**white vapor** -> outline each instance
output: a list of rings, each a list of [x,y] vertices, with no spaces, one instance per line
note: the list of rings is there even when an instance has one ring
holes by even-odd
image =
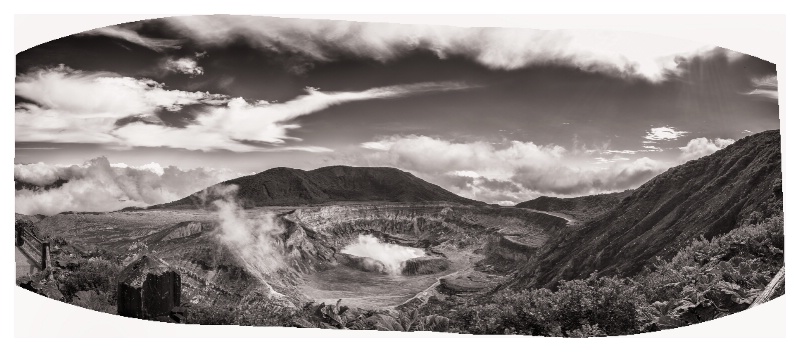
[[[121,26],[111,26],[109,27],[99,28],[81,33],[78,35],[87,35],[106,36],[124,40],[147,48],[157,52],[162,52],[168,49],[179,49],[181,40],[149,38],[141,35],[133,29]]]
[[[372,258],[384,264],[389,272],[393,274],[400,274],[402,269],[403,262],[410,259],[424,256],[425,254],[423,250],[416,248],[408,247],[387,243],[382,243],[376,238],[370,235],[359,235],[356,242],[349,245],[342,249],[340,252],[356,256]]]
[[[131,206],[146,206],[164,203],[179,199],[212,185],[241,175],[230,170],[202,168],[183,170],[174,166],[162,167],[154,162],[138,167],[117,164],[113,165],[103,156],[78,165],[18,164],[14,165],[14,180],[38,186],[49,186],[60,180],[67,182],[59,187],[47,189],[23,189],[15,191],[15,212],[25,214],[38,214],[51,215],[66,211],[112,211]]]
[[[369,23],[346,21],[290,19],[259,16],[218,16],[180,16],[165,18],[165,22],[182,35],[206,47],[222,47],[236,41],[245,41],[255,48],[275,52],[298,54],[306,58],[309,64],[334,61],[341,56],[355,56],[384,62],[399,58],[414,50],[428,50],[443,59],[450,57],[466,57],[492,69],[511,70],[533,65],[550,64],[571,66],[588,71],[597,71],[618,76],[638,76],[654,81],[662,80],[666,73],[678,71],[677,56],[699,55],[713,49],[711,46],[673,38],[624,32],[589,30],[548,30],[489,28],[465,28],[442,26]]]
[[[702,138],[691,139],[685,147],[679,147],[681,154],[679,157],[679,162],[685,162],[691,160],[697,159],[704,156],[709,155],[730,145],[736,142],[732,139],[725,139],[719,138],[712,140],[704,137]]]
[[[468,89],[474,87],[458,82],[432,82],[382,87],[352,92],[324,92],[308,87],[306,93],[284,103],[270,103],[266,101],[249,102],[242,99],[216,94],[165,89],[163,84],[147,79],[111,76],[107,73],[87,73],[62,67],[38,70],[16,76],[15,94],[37,103],[18,103],[15,112],[16,142],[96,143],[122,147],[166,147],[205,151],[216,150],[228,150],[238,152],[292,150],[315,152],[328,152],[333,150],[318,146],[285,146],[286,140],[301,140],[289,135],[289,131],[302,127],[291,120],[337,105],[357,101],[398,98],[418,94]],[[185,105],[200,104],[207,106],[205,110],[196,114],[192,123],[185,127],[168,126],[156,116],[160,110],[180,111]],[[120,119],[132,117],[136,120],[119,126]]]
[[[274,214],[270,213],[261,213],[254,217],[250,217],[236,202],[236,194],[239,186],[233,185],[213,187],[211,191],[224,198],[214,201],[219,229],[217,236],[218,241],[228,249],[239,261],[242,266],[253,276],[259,280],[268,288],[270,293],[277,294],[269,283],[270,275],[284,266],[282,246],[280,236],[285,230]]]

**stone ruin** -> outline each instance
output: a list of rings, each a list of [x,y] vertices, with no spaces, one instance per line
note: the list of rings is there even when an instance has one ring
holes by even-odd
[[[179,273],[167,263],[161,259],[150,255],[145,255],[124,268],[118,279],[118,292],[117,309],[120,316],[169,322],[182,322],[184,313],[180,307],[181,293],[181,278]]]

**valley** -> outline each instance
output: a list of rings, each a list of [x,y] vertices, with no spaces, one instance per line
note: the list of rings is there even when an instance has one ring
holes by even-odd
[[[334,177],[325,182],[305,182],[303,173],[289,172],[296,179],[277,184],[259,175],[227,181],[170,204],[101,213],[69,212],[48,216],[16,215],[18,227],[31,229],[52,243],[53,269],[18,275],[18,285],[47,296],[95,310],[114,312],[119,272],[144,257],[153,257],[180,275],[180,314],[191,323],[369,329],[449,331],[482,334],[516,333],[551,336],[613,335],[653,331],[698,323],[747,309],[757,296],[776,297],[786,289],[772,277],[783,270],[783,205],[778,131],[769,131],[740,140],[724,150],[668,170],[633,191],[558,200],[546,198],[511,207],[484,204],[459,198],[399,171],[341,167],[322,170]],[[281,205],[263,205],[263,196],[289,184],[294,184],[297,196]],[[327,195],[349,193],[362,200],[320,201]],[[406,185],[398,191],[384,192],[399,181]],[[409,197],[422,197],[423,201],[397,201]],[[576,307],[575,300],[595,303]],[[763,293],[768,285],[776,290]]]
[[[276,248],[281,260],[276,270],[257,270],[268,266],[257,253],[226,245],[224,232],[217,211],[201,209],[155,209],[96,213],[60,214],[46,218],[36,223],[42,234],[51,238],[60,238],[84,252],[106,251],[124,266],[146,253],[159,256],[185,274],[183,284],[187,301],[207,305],[237,302],[250,291],[265,291],[264,283],[281,295],[286,304],[298,306],[307,301],[334,302],[339,299],[353,307],[390,309],[407,301],[438,282],[440,277],[481,270],[488,271],[497,278],[476,290],[488,289],[509,273],[508,268],[523,263],[545,242],[549,234],[565,227],[568,221],[558,217],[519,209],[442,203],[433,205],[403,204],[380,205],[364,204],[296,207],[260,207],[240,211],[249,221],[275,221]],[[423,250],[424,257],[409,260],[421,262],[417,273],[392,273],[366,270],[343,257],[342,249],[364,235],[374,236],[379,242]],[[436,259],[439,266],[425,266]]]

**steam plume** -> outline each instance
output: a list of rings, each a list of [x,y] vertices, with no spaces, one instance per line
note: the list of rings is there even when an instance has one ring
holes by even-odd
[[[282,243],[279,235],[284,232],[284,228],[277,220],[275,214],[271,213],[259,214],[253,217],[249,216],[235,201],[235,195],[239,188],[235,185],[213,187],[213,191],[224,198],[216,200],[212,203],[217,209],[216,213],[220,231],[217,236],[219,242],[231,251],[245,269],[253,276],[260,280],[268,289],[269,293],[280,296],[268,282],[271,274],[285,266],[282,257]]]
[[[400,274],[404,261],[425,255],[424,251],[420,249],[379,242],[377,238],[369,235],[359,235],[357,242],[346,247],[340,252],[356,256],[372,258],[381,262],[385,265],[390,273],[395,274]]]

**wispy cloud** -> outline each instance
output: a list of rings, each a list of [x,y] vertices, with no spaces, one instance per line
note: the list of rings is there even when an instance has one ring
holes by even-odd
[[[653,37],[634,33],[591,30],[555,30],[551,31],[527,29],[473,28],[320,20],[285,19],[260,16],[177,16],[163,20],[181,34],[204,46],[215,47],[225,46],[235,41],[245,41],[255,48],[274,52],[291,53],[307,61],[301,66],[337,60],[341,56],[354,56],[385,62],[399,58],[414,50],[428,50],[444,60],[450,57],[467,57],[489,68],[501,70],[512,70],[533,65],[564,65],[620,76],[634,76],[656,81],[663,79],[667,73],[679,71],[675,57],[696,55],[709,51],[714,47],[665,37],[654,42]]]
[[[301,140],[289,135],[289,130],[301,128],[299,124],[292,122],[295,118],[323,110],[335,105],[366,100],[402,98],[410,95],[468,89],[474,87],[460,82],[430,82],[373,88],[361,91],[323,92],[316,88],[306,88],[306,93],[284,103],[252,102],[219,94],[167,90],[163,84],[147,79],[114,76],[107,73],[87,73],[62,67],[39,70],[18,76],[15,85],[16,94],[36,103],[21,103],[16,106],[15,121],[17,142],[99,143],[123,147],[166,147],[205,151],[221,149],[239,152],[293,150],[313,152],[326,152],[332,150],[318,146],[286,146],[286,140]],[[184,127],[167,126],[155,115],[160,110],[180,111],[184,106],[204,104],[207,108],[195,113],[192,123]],[[125,119],[125,124],[117,123]]]
[[[85,35],[106,36],[121,39],[147,48],[157,52],[162,52],[168,49],[179,49],[181,41],[173,39],[167,39],[151,38],[140,35],[136,30],[122,26],[110,26],[96,29],[81,33],[80,35]]]
[[[779,97],[778,86],[778,82],[777,75],[771,75],[769,76],[759,77],[752,80],[752,82],[754,89],[745,94],[749,95],[755,95],[777,100]]]

